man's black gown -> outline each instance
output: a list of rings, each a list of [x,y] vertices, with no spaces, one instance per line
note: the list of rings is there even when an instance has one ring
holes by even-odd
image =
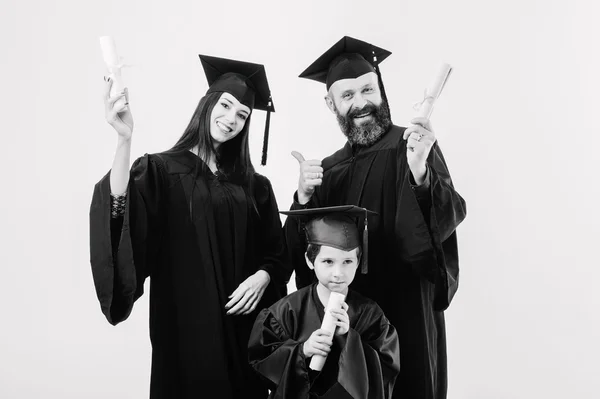
[[[309,369],[310,360],[303,353],[303,345],[314,331],[321,328],[324,310],[317,293],[316,283],[295,292],[258,314],[249,342],[249,360],[253,367],[261,374],[272,391],[270,398],[275,399],[329,398],[334,399],[352,398],[369,399],[388,399],[400,368],[398,336],[395,330],[376,303],[351,290],[346,297],[350,327],[348,333],[342,336],[336,336],[322,371],[318,373]]]
[[[406,157],[406,141],[402,138],[405,128],[393,126],[381,139],[370,147],[353,147],[348,143],[340,150],[323,160],[324,175],[322,185],[316,189],[309,203],[303,206],[294,201],[292,209],[350,204],[357,205],[379,213],[368,220],[368,275],[358,274],[351,287],[379,304],[397,331],[400,339],[401,369],[394,391],[395,397],[418,399],[440,399],[446,397],[447,379],[446,337],[443,311],[448,307],[458,287],[458,254],[456,228],[466,216],[466,204],[454,188],[442,153],[436,142],[428,158],[428,171],[429,189],[423,192],[411,184],[411,176]],[[312,283],[314,278],[304,261],[305,238],[299,223],[293,218],[287,218],[284,228],[288,247],[294,265],[297,287],[302,288]]]
[[[266,177],[255,174],[254,187],[255,205],[241,187],[213,174],[199,157],[187,151],[142,156],[134,164],[131,171],[125,216],[111,220],[109,173],[96,185],[90,210],[91,262],[95,286],[102,310],[109,322],[114,325],[128,318],[136,299],[142,295],[144,280],[150,276],[150,335],[152,347],[151,398],[264,398],[267,394],[247,362],[247,344],[253,322],[259,309],[270,305],[285,295],[284,268],[285,247],[277,205],[270,183]],[[249,315],[227,316],[224,307],[239,284],[259,269],[269,272],[271,281],[256,311]]]

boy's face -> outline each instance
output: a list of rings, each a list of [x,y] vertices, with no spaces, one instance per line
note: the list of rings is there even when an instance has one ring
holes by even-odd
[[[314,264],[311,264],[308,258],[306,260],[309,267],[314,270],[320,284],[321,284],[331,291],[347,294],[349,284],[353,281],[358,265],[357,248],[350,251],[346,251],[323,245],[315,259]]]

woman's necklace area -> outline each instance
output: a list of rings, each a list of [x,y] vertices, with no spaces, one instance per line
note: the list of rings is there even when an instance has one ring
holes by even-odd
[[[222,174],[219,169],[218,163],[216,161],[216,156],[212,155],[209,160],[205,161],[200,155],[197,147],[191,152],[193,153],[197,156],[204,161],[204,162],[209,168],[213,174],[213,175],[217,176],[222,175]]]

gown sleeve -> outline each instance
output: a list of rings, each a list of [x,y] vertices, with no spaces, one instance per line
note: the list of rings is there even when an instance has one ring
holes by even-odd
[[[454,234],[457,227],[466,217],[466,203],[454,188],[446,163],[439,145],[435,143],[432,149],[428,162],[432,165],[431,170],[430,195],[433,214],[430,216],[435,217],[435,228],[441,242],[445,242]]]
[[[134,162],[130,174],[124,216],[111,219],[110,172],[97,183],[94,190],[90,211],[90,259],[94,283],[102,311],[110,324],[115,325],[124,320],[130,315],[134,303],[143,293],[143,284],[153,268],[158,255],[162,226],[162,191],[164,175],[161,163],[151,155],[145,155]]]
[[[261,258],[259,262],[259,270],[264,270],[268,272],[274,284],[280,287],[287,284],[293,271],[288,261],[286,249],[278,207],[274,193],[271,184],[267,178],[263,176],[257,175],[259,186],[257,190],[257,205],[260,216],[260,232]]]
[[[408,215],[404,209],[399,208],[397,215],[404,219],[396,220],[398,236],[406,237],[404,249],[406,260],[413,265],[413,269],[435,285],[434,301],[433,306],[435,310],[440,311],[447,309],[458,288],[458,252],[456,232],[456,227],[466,218],[466,203],[454,188],[445,160],[437,142],[433,146],[428,158],[429,195],[420,194],[417,200],[424,223],[418,221],[416,216]],[[403,184],[399,184],[400,190],[399,197],[406,199],[402,192]],[[403,176],[399,171],[399,179]]]
[[[274,392],[271,398],[301,398],[308,397],[309,383],[308,370],[302,348],[302,343],[292,339],[282,324],[269,309],[263,309],[256,318],[248,346],[249,363],[262,377],[267,383],[270,390]]]
[[[353,398],[391,398],[396,379],[400,369],[399,339],[396,330],[385,317],[381,309],[377,308],[362,320],[344,336],[336,336],[342,346],[339,362],[338,382]],[[367,325],[367,331],[358,332]]]

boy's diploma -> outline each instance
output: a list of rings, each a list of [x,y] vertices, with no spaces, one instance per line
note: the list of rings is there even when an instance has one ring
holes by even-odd
[[[335,292],[331,292],[325,311],[324,317],[322,322],[321,329],[329,332],[333,335],[335,333],[336,325],[335,326],[336,319],[330,312],[331,309],[336,308],[341,308],[341,303],[345,300],[345,295],[340,293]],[[325,356],[318,355],[314,355],[312,358],[309,366],[312,370],[321,371],[324,365],[326,358]]]

